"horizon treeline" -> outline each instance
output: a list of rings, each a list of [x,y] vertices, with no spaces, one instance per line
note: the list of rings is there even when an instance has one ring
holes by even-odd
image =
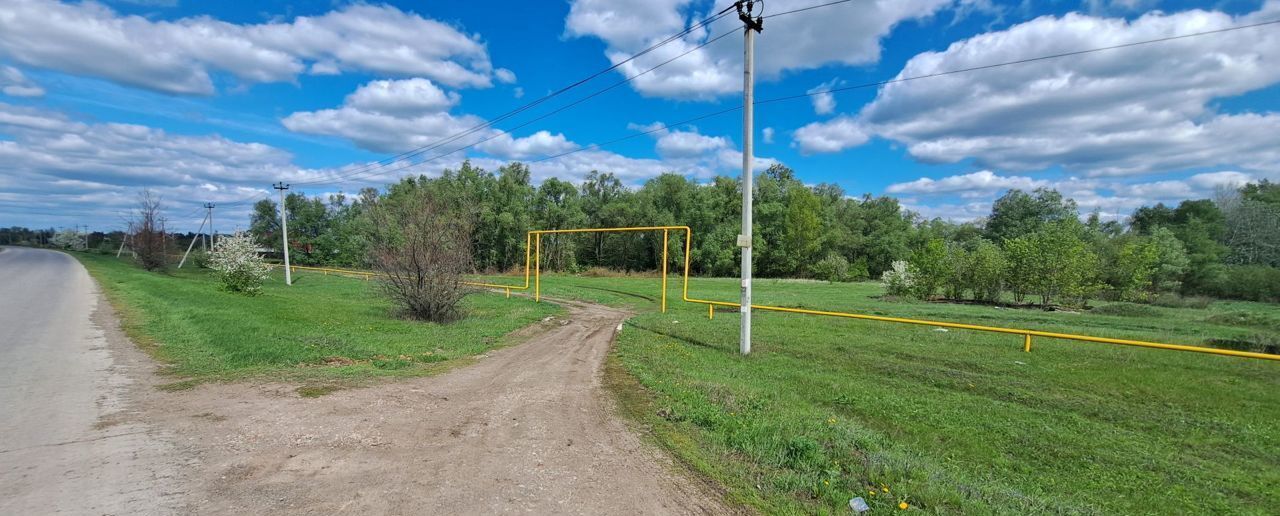
[[[758,175],[755,185],[755,271],[758,276],[842,280],[878,279],[898,261],[906,261],[940,245],[972,251],[1027,238],[1051,225],[1067,225],[1056,233],[1078,238],[1095,261],[1081,266],[1097,271],[1090,279],[1102,294],[1132,288],[1116,284],[1152,276],[1149,290],[1253,299],[1274,299],[1280,292],[1280,185],[1265,181],[1219,192],[1216,199],[1188,199],[1173,207],[1160,204],[1138,208],[1126,222],[1103,221],[1097,211],[1082,217],[1076,202],[1051,189],[1011,190],[994,202],[990,216],[963,224],[920,217],[889,196],[850,196],[836,184],[805,185],[787,166],[775,165]],[[685,225],[692,227],[691,268],[696,275],[737,276],[739,256],[735,244],[740,228],[741,197],[740,180],[722,175],[702,184],[675,173],[661,175],[630,188],[612,173],[592,171],[579,185],[551,177],[534,187],[528,166],[513,162],[491,172],[465,162],[457,169],[447,169],[438,177],[408,177],[380,191],[368,187],[354,196],[309,197],[295,193],[288,196],[291,255],[296,264],[365,267],[365,207],[418,188],[427,188],[453,204],[458,216],[471,222],[474,266],[478,272],[503,272],[524,267],[526,231],[536,229]],[[544,270],[578,272],[594,267],[631,271],[658,269],[662,250],[661,232],[544,235],[541,250]],[[264,247],[279,249],[277,203],[266,199],[255,205],[250,230]],[[668,254],[674,271],[684,263],[684,245],[681,233],[672,232]],[[1160,254],[1150,266],[1165,269],[1147,274],[1131,271],[1138,252]]]
[[[1280,301],[1280,185],[1266,180],[1218,192],[1213,199],[1187,199],[1174,206],[1159,204],[1136,209],[1125,221],[1103,221],[1097,211],[1082,217],[1076,202],[1051,189],[1010,190],[994,202],[989,216],[965,223],[923,218],[888,196],[850,196],[836,184],[805,185],[790,168],[775,164],[756,176],[754,223],[755,272],[759,277],[810,278],[841,282],[883,278],[884,273],[912,265],[926,288],[921,297],[972,295],[975,299],[1036,290],[1023,283],[1044,280],[1018,264],[1038,264],[1045,271],[1079,270],[1071,290],[1087,298],[1133,299],[1165,293]],[[615,174],[593,171],[577,184],[551,177],[534,186],[528,166],[515,161],[490,172],[465,161],[458,169],[447,169],[438,177],[408,177],[385,188],[315,197],[293,192],[287,196],[291,258],[295,264],[367,268],[368,235],[373,234],[368,207],[424,188],[447,202],[460,221],[470,227],[475,272],[507,272],[524,268],[527,230],[684,225],[693,229],[690,262],[694,275],[737,276],[739,264],[736,236],[740,231],[741,192],[738,178],[720,176],[702,184],[671,172],[629,188]],[[543,270],[578,272],[597,267],[625,271],[655,270],[661,265],[662,231],[544,236],[541,245]],[[254,205],[249,230],[262,248],[280,250],[278,205],[268,198]],[[669,242],[669,266],[678,272],[684,261],[683,233],[672,231]],[[44,232],[17,228],[0,228],[0,242],[38,241]],[[980,288],[973,285],[977,276],[989,278]],[[118,245],[119,240],[101,238],[101,245]]]

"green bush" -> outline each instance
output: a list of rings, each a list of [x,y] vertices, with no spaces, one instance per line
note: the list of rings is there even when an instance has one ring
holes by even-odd
[[[947,247],[943,239],[931,239],[913,253],[909,262],[909,269],[913,284],[911,294],[920,299],[931,299],[939,288],[947,284],[948,279],[952,274],[952,269],[949,263]]]
[[[830,283],[847,281],[849,274],[849,263],[843,256],[833,253],[814,264],[811,269],[814,278],[826,281]]]
[[[1209,288],[1210,293],[1217,297],[1267,302],[1280,302],[1280,269],[1261,265],[1239,265],[1237,266],[1227,266],[1223,275],[1217,279]]]

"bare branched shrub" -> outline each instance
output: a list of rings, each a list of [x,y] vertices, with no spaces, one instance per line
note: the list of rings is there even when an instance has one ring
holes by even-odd
[[[159,197],[149,190],[144,190],[139,193],[137,208],[130,225],[132,232],[130,236],[130,243],[141,266],[148,270],[161,270],[167,265],[167,237],[165,227],[165,220],[161,211],[161,202]]]
[[[471,224],[462,213],[436,194],[420,187],[401,190],[380,200],[368,212],[372,229],[369,245],[370,261],[377,270],[386,276],[380,281],[382,290],[407,318],[434,322],[447,322],[459,319],[463,315],[460,303],[470,290],[462,284],[463,275],[472,271]]]

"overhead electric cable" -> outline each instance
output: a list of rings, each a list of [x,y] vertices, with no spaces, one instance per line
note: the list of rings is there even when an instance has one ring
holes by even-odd
[[[359,177],[352,177],[348,180],[364,179],[398,171],[432,162],[442,158],[474,147],[496,138],[550,117],[564,111],[615,88],[628,83],[659,68],[737,32],[736,28],[717,36],[655,66],[596,91],[567,104],[510,128],[504,130],[500,130],[485,138],[424,160],[405,164],[399,167],[381,170],[375,169]]]
[[[589,75],[544,96],[503,114],[495,118],[449,136],[442,140],[407,151],[360,167],[353,171],[347,171],[335,178],[314,181],[300,182],[294,185],[323,184],[333,183],[335,179],[339,179],[364,172],[370,169],[388,165],[397,161],[414,157],[489,127],[530,109],[614,70],[716,21],[728,14],[731,6],[720,12],[658,42],[610,66]]]
[[[820,95],[939,77],[1074,56],[1203,36],[1279,24],[1280,19],[1257,23],[1122,44],[1048,55],[1011,61],[945,71],[860,84],[812,91],[804,93],[754,101],[753,105],[759,105],[805,98]],[[542,162],[584,151],[596,149],[627,140],[679,126],[741,110],[743,106],[736,106],[675,122],[665,124],[611,140],[590,145],[542,158],[528,161],[532,163]]]

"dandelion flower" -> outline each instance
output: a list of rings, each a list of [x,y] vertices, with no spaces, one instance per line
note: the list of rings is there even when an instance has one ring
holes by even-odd
[[[901,510],[905,510],[909,508],[910,507],[908,503],[906,502],[900,502],[898,506]]]
[[[882,488],[883,492],[887,493],[891,491],[890,490],[887,486],[882,486]]]

